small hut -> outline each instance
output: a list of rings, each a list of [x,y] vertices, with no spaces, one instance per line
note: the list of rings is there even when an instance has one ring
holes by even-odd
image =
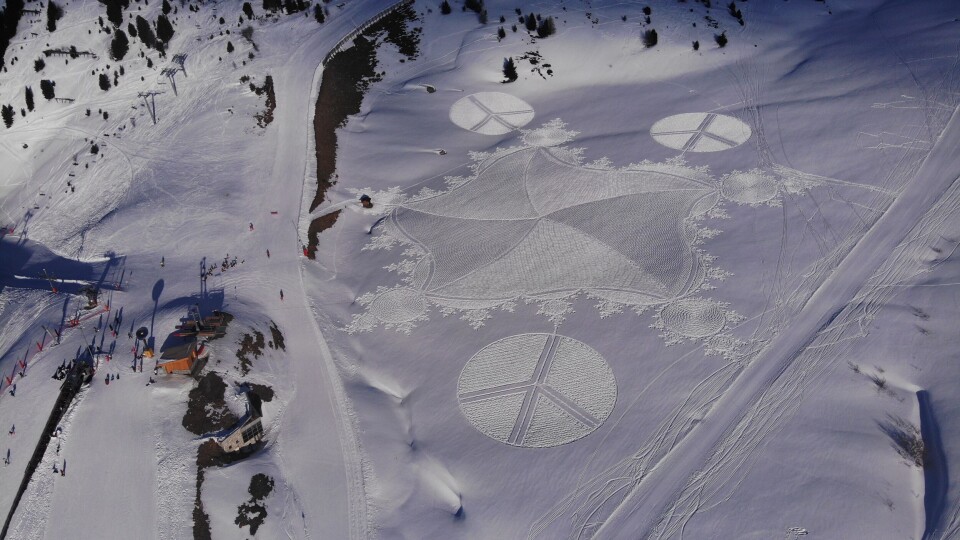
[[[167,374],[182,374],[195,375],[204,366],[209,355],[209,351],[204,342],[199,342],[195,339],[177,345],[171,346],[161,351],[161,355],[158,366],[164,369]]]

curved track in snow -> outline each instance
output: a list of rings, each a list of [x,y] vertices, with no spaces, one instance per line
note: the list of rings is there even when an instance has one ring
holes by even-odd
[[[369,537],[369,518],[359,446],[351,421],[346,395],[328,346],[322,334],[304,284],[300,240],[297,227],[302,211],[305,186],[314,155],[312,129],[315,97],[325,54],[336,46],[342,36],[350,35],[382,11],[382,4],[355,1],[331,18],[316,33],[290,53],[275,83],[277,102],[275,118],[279,130],[270,180],[277,186],[263,205],[276,210],[282,216],[299,216],[292,226],[289,218],[274,220],[264,225],[285,249],[275,255],[286,263],[278,280],[291,288],[285,298],[286,307],[303,308],[280,310],[278,323],[287,328],[301,328],[307,320],[316,346],[302,351],[304,340],[289,340],[291,364],[296,390],[284,411],[277,443],[281,465],[287,480],[294,488],[303,512],[303,524],[307,537],[357,539]],[[316,69],[302,69],[306,65],[315,65]]]

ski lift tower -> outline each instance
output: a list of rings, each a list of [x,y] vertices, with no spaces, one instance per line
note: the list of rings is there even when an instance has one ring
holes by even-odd
[[[178,65],[181,72],[183,72],[185,77],[187,77],[184,64],[187,57],[187,55],[182,53],[172,56],[172,62]]]
[[[154,125],[156,124],[157,120],[156,115],[155,96],[164,93],[159,91],[149,91],[147,92],[139,92],[137,96],[143,98],[145,106],[150,114]]]
[[[175,80],[175,75],[179,69],[171,67],[167,67],[161,71],[161,75],[168,78],[175,95],[178,95]]]

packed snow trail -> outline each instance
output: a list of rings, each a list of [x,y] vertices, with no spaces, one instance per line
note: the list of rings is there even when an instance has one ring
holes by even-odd
[[[960,176],[960,154],[955,151],[960,142],[960,116],[955,110],[941,136],[916,175],[904,188],[897,199],[811,297],[790,326],[791,332],[778,335],[744,371],[718,401],[706,419],[690,432],[676,450],[665,456],[633,490],[597,532],[596,538],[647,537],[658,524],[662,515],[681,494],[691,478],[695,476],[726,435],[792,362],[843,309],[923,216]]]
[[[314,70],[302,69],[338,44],[339,37],[354,33],[372,18],[383,12],[383,4],[354,1],[289,55],[282,79],[276,80],[277,106],[275,113],[279,130],[271,178],[276,184],[264,208],[277,208],[282,219],[272,219],[256,230],[276,239],[273,256],[288,263],[265,283],[274,299],[280,289],[299,290],[299,294],[287,294],[283,309],[274,314],[279,325],[313,339],[288,339],[288,353],[297,387],[283,414],[277,440],[281,467],[298,496],[302,511],[303,525],[308,537],[354,539],[367,538],[369,518],[359,448],[348,413],[349,405],[332,357],[307,298],[302,276],[301,245],[296,221],[291,224],[291,216],[299,216],[305,196],[304,189],[315,150],[310,132],[313,126],[314,101],[323,66],[319,64]],[[289,439],[297,444],[284,444]]]

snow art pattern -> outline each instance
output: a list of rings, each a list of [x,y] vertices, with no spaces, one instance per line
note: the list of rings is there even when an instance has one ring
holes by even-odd
[[[502,135],[524,126],[534,118],[534,112],[531,106],[524,101],[511,95],[497,92],[482,92],[465,97],[454,103],[450,110],[450,118],[453,123],[464,129],[487,135]]]
[[[612,371],[600,354],[590,347],[572,338],[548,334],[522,334],[504,338],[483,348],[469,360],[460,375],[457,392],[461,411],[471,424],[484,435],[510,445],[528,447],[551,447],[575,441],[596,430],[608,417],[616,403],[617,387]]]
[[[653,138],[659,143],[670,148],[693,152],[715,152],[733,148],[746,142],[752,134],[750,127],[743,122],[730,116],[711,113],[684,113],[661,119],[652,126],[650,132]]]
[[[403,245],[403,260],[385,267],[399,275],[401,284],[367,293],[357,298],[365,312],[356,314],[346,330],[352,333],[372,330],[379,326],[409,332],[435,310],[444,316],[457,314],[475,328],[482,327],[494,309],[512,310],[520,303],[537,304],[538,313],[559,326],[573,310],[572,301],[582,295],[594,301],[601,318],[631,310],[639,314],[658,305],[653,324],[669,342],[705,340],[709,351],[733,356],[738,341],[726,331],[742,319],[723,304],[698,296],[730,274],[712,266],[713,258],[701,249],[702,242],[720,232],[703,226],[706,217],[723,218],[727,214],[717,205],[725,194],[736,203],[768,202],[780,192],[777,182],[756,171],[731,173],[722,183],[713,178],[706,167],[692,168],[678,157],[665,163],[644,162],[613,170],[604,160],[584,166],[580,150],[563,146],[577,135],[557,119],[537,129],[523,131],[522,146],[475,154],[472,177],[447,177],[447,190],[438,191],[427,188],[412,196],[395,190],[374,194],[386,216],[381,231],[365,249],[390,249]]]

